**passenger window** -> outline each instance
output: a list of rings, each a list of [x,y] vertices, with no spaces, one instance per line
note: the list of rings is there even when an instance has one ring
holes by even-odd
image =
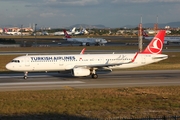
[[[10,62],[20,63],[20,60],[13,60]]]

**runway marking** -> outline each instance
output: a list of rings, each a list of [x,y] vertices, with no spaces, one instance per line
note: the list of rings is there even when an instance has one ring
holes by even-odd
[[[25,82],[11,83],[0,83],[0,86],[15,85],[42,85],[55,84],[73,84],[84,83],[86,82],[78,81],[61,81],[59,82]]]
[[[1,83],[0,86],[20,85],[46,85],[57,86],[61,86],[65,87],[64,86],[63,84],[71,84],[69,85],[68,85],[69,87],[74,86],[72,87],[77,86],[106,86],[106,85],[110,86],[119,85],[119,86],[126,85],[148,85],[152,84],[156,85],[163,84],[180,84],[180,82],[154,82],[138,83],[116,83],[108,84],[110,83],[104,84],[95,84],[97,83],[93,84],[81,84],[81,85],[77,83],[84,83],[86,82],[76,81],[66,81],[68,82],[63,81],[61,82],[29,82],[21,83],[23,82],[19,83]],[[44,87],[48,87],[46,86],[41,86]],[[75,83],[73,84],[70,83]],[[79,85],[74,85],[77,84]]]
[[[134,87],[138,86],[143,85],[150,86],[148,85],[158,86],[165,83],[167,85],[176,85],[180,84],[180,82],[149,82],[147,83],[121,83],[105,84],[95,84],[97,83],[93,84],[68,84],[70,85],[59,84],[37,85],[39,84],[33,85],[35,84],[28,86],[28,85],[26,86],[21,84],[20,86],[17,85],[13,83],[13,85],[11,86],[12,83],[11,83],[6,86],[2,86],[4,85],[0,84],[0,91],[7,90],[9,91],[17,89],[15,90],[37,90],[52,89],[52,90],[55,89],[66,89],[65,86],[67,86],[73,89],[76,88],[89,88],[87,87],[96,88],[105,88],[113,86],[116,87],[131,87],[135,86]],[[66,83],[72,83],[72,82],[77,83],[83,83],[85,82],[75,81],[69,81]],[[59,83],[59,82],[48,82],[51,83]],[[63,82],[64,83],[65,83],[67,82]],[[48,83],[47,81],[46,83]],[[62,83],[61,81],[60,84],[61,83]],[[140,86],[142,87],[144,86]]]
[[[0,78],[19,78],[19,77],[23,78],[23,75],[19,76],[19,75],[15,76],[0,76]],[[37,76],[27,76],[30,78],[36,77],[34,78],[43,77],[51,77],[51,75],[39,75]]]

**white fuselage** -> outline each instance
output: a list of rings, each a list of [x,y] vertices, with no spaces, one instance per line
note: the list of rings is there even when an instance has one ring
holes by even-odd
[[[166,37],[165,36],[164,41],[165,44],[169,42],[176,43],[180,43],[180,37]],[[148,40],[152,40],[154,38],[152,37],[144,37],[144,39]]]
[[[63,36],[64,34],[65,33],[61,31],[59,32],[55,32],[54,35],[59,36]],[[71,35],[75,32],[73,32],[67,31],[68,34]]]
[[[164,41],[175,42],[173,43],[180,42],[180,37],[165,37]]]
[[[55,32],[54,35],[57,36],[64,35],[64,32]]]
[[[62,31],[58,31],[60,32],[55,32],[54,35],[59,36],[64,35],[64,32]],[[73,31],[65,31],[70,35],[71,35],[75,33],[75,28],[76,30],[75,26],[72,30]]]
[[[61,71],[75,69],[73,68],[80,67],[87,68],[99,66],[98,67],[104,66],[101,68],[116,69],[131,68],[141,66],[160,61],[164,59],[167,59],[168,56],[163,54],[143,54],[139,53],[136,58],[134,62],[129,62],[134,58],[135,54],[97,54],[71,55],[33,55],[21,56],[14,59],[9,63],[6,66],[7,69],[14,71],[20,71],[24,72],[26,71],[30,72],[37,71]],[[121,63],[123,63],[119,65],[109,66],[109,64],[115,64]],[[129,63],[127,64],[122,64],[124,63]]]
[[[6,34],[11,35],[21,35],[21,32],[5,32]]]
[[[104,44],[108,42],[104,39],[100,38],[67,38],[67,41],[72,42],[76,42],[85,43],[89,43],[94,44],[99,43]]]

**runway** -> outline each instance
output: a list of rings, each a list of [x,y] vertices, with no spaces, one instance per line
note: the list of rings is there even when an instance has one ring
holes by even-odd
[[[98,73],[99,77],[98,79],[92,79],[90,76],[86,77],[74,77],[69,74],[60,74],[55,72],[47,73],[29,73],[28,75],[28,79],[26,80],[23,79],[23,73],[16,73],[0,74],[0,91],[4,91],[25,90],[45,90],[52,89],[50,90],[61,89],[71,89],[92,88],[103,88],[124,87],[132,87],[153,86],[167,86],[180,85],[180,70],[149,70],[145,71],[114,71],[110,73],[106,74],[102,74]]]

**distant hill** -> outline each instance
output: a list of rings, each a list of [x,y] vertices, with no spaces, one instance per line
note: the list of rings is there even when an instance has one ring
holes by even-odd
[[[165,26],[176,27],[180,27],[180,22],[170,22],[168,23],[159,23],[158,26],[160,28],[164,28]],[[143,23],[143,27],[148,28],[153,28],[155,23]],[[123,26],[122,28],[126,27],[127,28],[134,28],[139,26],[137,25],[125,25],[127,26]]]
[[[162,24],[163,26],[167,26],[167,25],[171,27],[180,27],[180,22],[168,22],[170,23]]]
[[[102,29],[109,28],[111,27],[107,27],[103,25],[99,24],[100,25],[95,25],[81,24],[77,24],[73,25],[67,28],[71,28],[70,29],[74,27],[79,28],[83,27],[81,28],[87,28],[92,29],[93,28],[97,28]],[[176,27],[180,27],[180,22],[170,22],[168,23],[159,23],[158,26],[160,28],[164,28],[165,26]],[[143,27],[148,28],[153,28],[155,23],[143,23]],[[119,28],[126,28],[124,27],[129,28],[134,28],[138,27],[138,23],[137,25],[131,25],[119,26]]]
[[[68,28],[73,28],[74,27],[79,28],[83,27],[81,28],[91,28],[89,29],[96,28],[101,28],[99,29],[110,28],[103,25],[95,25],[81,24],[76,24],[71,26]]]
[[[111,28],[101,24],[95,25],[81,24],[76,24],[68,27],[64,27],[67,29],[72,29],[74,27],[78,28],[77,29],[82,28],[86,28],[90,29],[95,28],[99,29],[98,28],[100,29]],[[176,22],[163,23],[159,23],[158,26],[160,28],[164,28],[165,26],[176,27],[174,28],[180,27],[180,21],[178,21]],[[129,28],[134,28],[138,27],[138,22],[137,25],[131,25],[131,24],[123,26],[117,26],[117,28],[126,28],[124,27]],[[143,27],[149,28],[153,28],[155,23],[143,23]],[[0,27],[4,28],[5,27],[14,27],[15,25],[2,25],[4,26],[0,26]],[[19,27],[22,25],[16,25],[19,26]]]

